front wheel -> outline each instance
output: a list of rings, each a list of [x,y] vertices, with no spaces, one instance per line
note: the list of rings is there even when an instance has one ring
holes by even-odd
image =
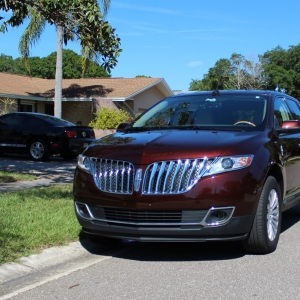
[[[36,161],[41,161],[46,160],[49,156],[49,152],[46,144],[43,140],[39,139],[36,139],[31,142],[29,146],[29,154],[32,159]]]
[[[255,253],[265,254],[270,253],[276,250],[279,238],[281,228],[282,214],[282,210],[281,191],[275,177],[269,176],[266,181],[263,187],[261,195],[259,200],[257,209],[252,228],[247,239],[243,243],[245,250]]]

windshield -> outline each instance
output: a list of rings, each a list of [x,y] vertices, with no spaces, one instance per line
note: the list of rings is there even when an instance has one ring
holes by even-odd
[[[196,95],[166,98],[140,116],[133,124],[132,128],[158,128],[156,127],[165,128],[175,127],[184,128],[216,128],[220,129],[225,128],[229,129],[260,130],[265,126],[266,121],[267,99],[262,96],[250,95],[221,95],[215,96],[207,95]]]

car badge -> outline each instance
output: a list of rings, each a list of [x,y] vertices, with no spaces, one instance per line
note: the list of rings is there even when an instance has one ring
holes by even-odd
[[[141,182],[142,180],[142,169],[137,169],[135,174],[134,185],[134,191],[137,191],[135,192],[139,191]]]
[[[84,132],[82,132],[82,136],[85,137],[86,137],[86,133]]]

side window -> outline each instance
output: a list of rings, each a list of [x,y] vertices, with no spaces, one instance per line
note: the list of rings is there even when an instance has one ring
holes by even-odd
[[[283,121],[292,120],[292,116],[291,115],[288,107],[284,100],[281,98],[277,98],[275,101],[274,112],[275,126],[282,126]]]
[[[15,126],[18,125],[22,125],[22,121],[20,117],[15,115],[11,116],[4,116],[2,117],[2,121],[9,125]]]
[[[44,121],[39,119],[40,118],[33,117],[29,117],[31,118],[27,118],[26,123],[29,126],[37,127],[37,128],[45,126],[45,122]]]
[[[300,120],[300,112],[299,103],[298,103],[295,101],[291,99],[286,99],[286,101],[292,113],[293,120]]]

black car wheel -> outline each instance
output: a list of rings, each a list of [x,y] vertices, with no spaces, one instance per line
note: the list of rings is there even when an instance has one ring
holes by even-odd
[[[29,146],[29,154],[32,159],[38,161],[46,160],[49,156],[49,151],[46,144],[43,140],[39,139],[36,139],[31,142]]]
[[[281,192],[278,183],[274,177],[270,176],[267,179],[263,187],[261,195],[259,201],[253,225],[248,237],[244,242],[244,247],[246,251],[257,253],[266,254],[275,251],[278,243],[280,233],[282,216],[282,209]]]

